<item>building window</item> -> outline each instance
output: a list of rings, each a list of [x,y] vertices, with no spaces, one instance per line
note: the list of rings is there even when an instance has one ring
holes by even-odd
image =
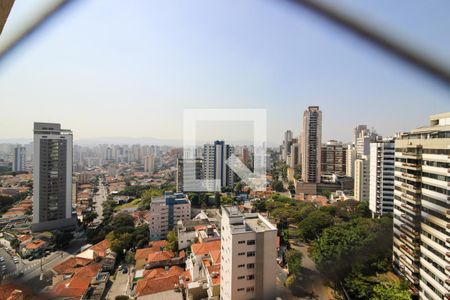
[[[254,287],[247,287],[246,292],[254,292]]]
[[[238,268],[242,268],[245,267],[245,264],[242,264],[238,265]]]
[[[249,263],[251,264],[247,264],[247,269],[254,269],[255,268],[255,264],[253,263]]]
[[[239,292],[244,290],[244,288],[238,288],[237,291]]]
[[[245,242],[245,240],[240,240],[242,241],[238,241],[238,244],[244,244]]]
[[[246,277],[244,276],[238,276],[237,279],[240,280],[244,279]]]
[[[242,256],[245,255],[245,252],[242,252],[238,253],[238,256]]]
[[[255,275],[253,274],[249,275],[247,275],[247,280],[251,280],[255,279]]]
[[[256,251],[250,251],[248,252],[247,253],[247,257],[254,257],[256,253],[254,252]]]
[[[255,245],[255,240],[247,240],[247,245]]]

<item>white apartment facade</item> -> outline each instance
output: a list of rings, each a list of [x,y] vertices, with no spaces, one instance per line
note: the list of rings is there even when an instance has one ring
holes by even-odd
[[[450,209],[450,113],[444,113],[430,116],[430,126],[417,128],[409,133],[405,133],[395,140],[394,238],[393,255],[394,268],[407,279],[413,292],[421,299],[434,300],[450,298]]]
[[[356,157],[356,150],[354,146],[352,145],[348,145],[346,151],[346,176],[349,177],[354,177],[354,168]]]
[[[258,214],[243,214],[234,206],[222,206],[221,257],[220,286],[220,298],[225,300],[230,299],[236,300],[243,299],[273,299],[275,294],[276,247],[276,242],[277,228],[266,219]]]
[[[380,216],[384,214],[393,212],[394,177],[394,140],[391,138],[385,138],[385,139],[374,142],[370,144],[370,170],[369,207],[374,216]]]
[[[355,200],[360,201],[369,201],[369,180],[370,180],[369,176],[370,172],[369,167],[369,160],[367,156],[363,156],[355,160],[354,167],[354,196]]]

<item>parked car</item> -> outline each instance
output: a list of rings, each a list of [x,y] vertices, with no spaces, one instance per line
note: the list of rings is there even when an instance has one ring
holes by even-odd
[[[19,259],[15,256],[13,256],[13,260],[15,264],[18,264],[19,263]]]
[[[4,262],[5,260],[3,256],[0,257],[0,262]]]
[[[123,265],[119,265],[118,267],[118,271],[121,271],[123,269]]]
[[[128,267],[126,266],[124,266],[122,272],[124,274],[128,273]]]

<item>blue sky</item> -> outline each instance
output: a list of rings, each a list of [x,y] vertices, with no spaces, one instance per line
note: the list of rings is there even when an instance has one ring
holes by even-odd
[[[279,144],[286,129],[292,129],[295,135],[300,133],[302,112],[309,105],[319,105],[323,112],[323,139],[351,140],[352,127],[365,123],[385,136],[426,124],[429,114],[450,111],[450,90],[417,71],[317,17],[294,6],[287,1],[127,1],[98,0],[80,1],[55,19],[10,56],[6,64],[0,65],[0,138],[31,138],[33,121],[59,122],[73,130],[76,139],[125,136],[182,139],[182,112],[186,108],[266,108],[268,117],[268,137],[270,142]],[[339,1],[339,7],[361,19],[379,25],[385,31],[441,60],[450,68],[450,20],[447,15],[450,5],[448,1],[373,0],[363,1]],[[45,1],[16,1],[0,42],[17,29],[31,8],[42,5]],[[203,139],[219,137],[228,129],[222,126],[208,130]],[[249,130],[236,130],[234,125],[231,135],[236,140],[246,140]]]

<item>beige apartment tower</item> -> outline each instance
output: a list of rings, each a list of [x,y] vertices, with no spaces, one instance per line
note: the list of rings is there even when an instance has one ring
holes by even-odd
[[[321,151],[322,113],[318,106],[311,106],[306,110],[304,111],[303,120],[303,125],[301,149],[302,161],[302,181],[306,183],[320,183],[321,175]]]
[[[72,215],[72,184],[73,136],[71,131],[67,129],[61,129],[61,124],[51,123],[34,123],[34,134],[33,185],[33,222],[31,228],[33,232],[52,230],[56,229],[63,230],[71,230],[76,228],[76,220]]]
[[[246,299],[275,299],[276,254],[276,241],[277,229],[267,219],[256,213],[248,214],[241,213],[236,206],[222,206],[221,257],[220,285],[220,299],[226,300],[231,299],[235,300]]]
[[[395,142],[394,197],[394,234],[393,261],[395,269],[407,279],[411,288],[419,298],[429,300],[448,299],[450,295],[450,221],[450,121],[450,113],[444,113],[430,116],[430,126],[421,127],[410,132],[402,134]]]

